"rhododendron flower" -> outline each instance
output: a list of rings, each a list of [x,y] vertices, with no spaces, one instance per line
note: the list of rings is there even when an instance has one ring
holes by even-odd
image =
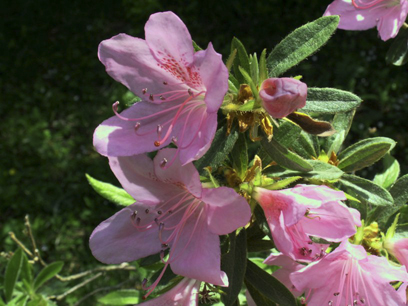
[[[191,306],[198,305],[199,291],[200,286],[201,282],[193,279],[185,278],[173,288],[162,295],[158,297],[148,301],[141,303],[141,305],[148,306],[156,306],[160,305],[173,306]]]
[[[99,47],[99,58],[106,67],[108,74],[131,90],[135,94],[140,96],[142,100],[119,114],[117,110],[118,102],[113,105],[115,116],[105,121],[94,131],[94,146],[99,153],[105,156],[127,156],[154,151],[174,142],[178,148],[178,156],[183,164],[199,158],[209,149],[217,127],[217,112],[228,89],[228,71],[221,59],[221,55],[215,52],[211,43],[206,50],[194,53],[192,39],[184,23],[172,12],[152,14],[145,26],[146,40],[129,36],[125,34],[120,34],[102,42]]]
[[[291,78],[269,78],[262,83],[259,94],[263,106],[270,115],[275,118],[283,118],[300,108],[304,107],[306,105],[307,91],[307,85],[301,81]]]
[[[294,272],[299,270],[305,267],[304,265],[298,263],[291,258],[280,253],[273,253],[266,259],[265,259],[264,263],[269,265],[280,266],[281,268],[273,272],[272,275],[288,288],[292,293],[296,297],[300,296],[304,291],[298,291],[290,279],[290,275]]]
[[[327,244],[319,244],[312,241],[309,236],[319,237],[332,242],[339,242],[355,234],[356,232],[356,226],[361,226],[360,213],[356,210],[348,207],[340,201],[347,199],[343,192],[330,189],[326,186],[302,185],[297,185],[296,187],[282,190],[268,190],[261,188],[255,188],[255,198],[259,203],[263,209],[272,234],[274,242],[279,251],[295,260],[305,261],[308,262],[319,259],[325,255],[325,251],[328,246]]]
[[[398,306],[405,305],[406,299],[391,286],[390,282],[399,281],[408,282],[408,275],[404,267],[397,267],[390,264],[385,257],[380,257],[373,255],[368,255],[363,247],[359,245],[352,245],[346,239],[336,250],[329,254],[319,261],[313,263],[298,271],[294,272],[290,275],[290,279],[297,289],[301,291],[312,290],[306,297],[306,302],[308,306],[319,306],[323,305],[336,306],[345,305]]]
[[[223,187],[208,189],[202,188],[198,173],[192,162],[182,167],[180,161],[176,159],[168,169],[163,169],[164,161],[173,159],[177,149],[164,149],[159,151],[153,161],[144,154],[128,157],[110,157],[109,162],[112,170],[124,188],[137,202],[123,209],[102,223],[95,229],[90,238],[90,247],[94,256],[102,262],[112,264],[133,261],[153,254],[160,253],[165,266],[159,278],[150,286],[145,289],[150,289],[148,294],[154,289],[169,264],[174,273],[220,286],[228,286],[228,280],[226,274],[220,270],[220,255],[219,235],[225,235],[248,223],[251,215],[250,207],[244,198],[239,195],[231,188]],[[169,255],[165,260],[167,250]]]
[[[408,0],[336,0],[328,6],[323,16],[334,15],[340,15],[340,20],[338,28],[348,30],[365,30],[377,26],[381,39],[385,41],[396,36],[399,30],[404,23],[408,13]]]

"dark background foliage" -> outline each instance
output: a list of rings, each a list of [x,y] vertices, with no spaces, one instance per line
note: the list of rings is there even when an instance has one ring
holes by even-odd
[[[168,1],[146,0],[99,1],[3,0],[0,4],[0,181],[0,236],[3,250],[13,250],[16,246],[8,237],[9,230],[21,234],[24,215],[31,215],[40,247],[46,260],[63,260],[65,264],[64,273],[75,273],[98,264],[88,249],[88,238],[95,226],[119,209],[96,195],[85,179],[85,172],[104,181],[116,182],[108,167],[107,160],[95,152],[92,146],[92,132],[99,123],[112,115],[111,103],[122,99],[127,90],[107,75],[97,57],[98,42],[122,32],[143,38],[143,27],[150,14],[159,11],[171,10],[178,14],[188,27],[194,40],[204,48],[211,40],[216,50],[226,57],[229,53],[231,38],[236,35],[246,46],[248,51],[260,53],[265,47],[269,51],[284,37],[296,28],[321,16],[330,1],[267,0],[251,1],[230,0],[222,1]],[[384,59],[391,42],[381,42],[376,31],[350,32],[339,30],[322,50],[288,72],[286,76],[302,75],[308,86],[331,87],[352,91],[364,99],[363,105],[359,108],[348,142],[374,136],[389,136],[399,143],[392,153],[400,161],[403,173],[407,173],[407,135],[408,93],[407,68],[388,66]],[[105,283],[115,284],[115,279],[105,278]],[[370,171],[359,175],[371,177]],[[89,291],[89,287],[82,290],[83,295]]]

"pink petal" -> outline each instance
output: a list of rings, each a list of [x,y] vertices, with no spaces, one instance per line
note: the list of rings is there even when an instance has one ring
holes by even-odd
[[[402,239],[397,239],[393,240],[396,242],[391,243],[392,247],[389,251],[401,264],[405,266],[408,271],[408,238],[400,238]]]
[[[228,88],[228,71],[222,60],[222,56],[215,51],[211,43],[210,43],[205,51],[199,51],[194,54],[194,64],[199,71],[203,83],[206,89],[205,100],[208,113],[217,112],[221,105]]]
[[[172,84],[179,82],[173,75],[160,67],[152,54],[150,49],[144,40],[124,34],[120,34],[107,40],[102,41],[98,50],[98,56],[101,62],[105,65],[107,73],[113,78],[124,85],[138,96],[148,98],[150,93],[155,94],[166,92],[170,89],[162,83],[165,81]],[[148,90],[146,96],[143,95],[143,88]],[[178,84],[177,87],[182,88]],[[175,89],[173,85],[172,90]]]
[[[404,23],[406,19],[408,11],[408,1],[401,1],[401,4],[387,9],[383,16],[378,23],[377,26],[380,36],[383,41],[393,38],[398,34],[399,30]]]
[[[179,240],[177,243],[177,248],[173,245],[174,258],[177,258],[170,264],[171,268],[174,273],[206,282],[216,285],[223,286],[228,286],[228,279],[226,273],[220,270],[221,259],[221,255],[218,235],[214,234],[210,232],[203,217],[201,221],[189,220],[180,234]],[[195,222],[200,222],[195,230],[194,231]]]
[[[157,306],[161,305],[176,306],[191,306],[198,305],[199,291],[200,286],[201,282],[193,279],[185,278],[173,288],[162,295],[158,297],[139,304],[146,306]]]
[[[375,27],[377,23],[377,19],[383,15],[383,9],[377,9],[373,10],[367,9],[356,9],[352,4],[351,0],[336,0],[330,4],[325,11],[324,16],[336,15],[340,15],[340,20],[338,28],[346,30],[366,30]]]
[[[151,205],[133,204],[121,210],[114,215],[97,226],[91,235],[89,243],[93,255],[101,262],[109,264],[116,264],[133,261],[157,253],[161,250],[161,244],[158,238],[157,230],[150,230],[143,232],[138,231],[132,224],[131,217],[134,211],[137,211],[141,214],[145,214],[145,209],[151,209]],[[153,219],[155,215],[144,217]],[[157,225],[152,226],[157,228]]]
[[[239,195],[234,189],[225,187],[220,187],[215,189],[203,189],[203,195],[201,199],[204,203],[208,204],[207,209],[207,215],[208,229],[213,233],[219,235],[225,235],[237,229],[237,228],[245,226],[249,221],[251,216],[251,211],[246,199]]]
[[[154,172],[157,178],[162,182],[168,183],[167,184],[166,188],[178,189],[180,188],[176,186],[185,186],[191,194],[200,199],[202,192],[202,186],[200,180],[199,174],[198,172],[192,163],[182,166],[178,158],[174,158],[177,150],[168,148],[159,151],[154,159]],[[167,160],[169,164],[172,164],[167,168],[162,167],[161,164],[163,160]],[[161,186],[156,186],[155,190],[159,189]]]
[[[335,201],[346,200],[346,196],[345,196],[344,192],[334,190],[324,185],[302,185],[300,184],[290,189],[293,193],[300,194],[305,197],[315,200],[326,202],[331,201]]]
[[[163,64],[167,63],[168,60],[175,60],[174,64],[182,70],[189,66],[193,63],[193,58],[194,50],[190,34],[187,28],[177,15],[172,12],[155,13],[151,15],[145,26],[145,31],[146,41],[150,48],[156,59]],[[175,74],[176,77],[180,75]]]
[[[361,225],[361,223],[356,224],[352,214],[351,215],[351,210],[355,210],[349,208],[341,202],[328,202],[317,208],[310,209],[308,216],[303,218],[299,221],[306,234],[325,239],[329,241],[339,242],[350,237],[356,233],[356,225]]]
[[[110,166],[115,175],[123,187],[135,200],[144,202],[146,204],[157,204],[171,198],[182,191],[182,189],[175,186],[158,181],[155,174],[152,160],[144,154],[126,157],[109,157]]]

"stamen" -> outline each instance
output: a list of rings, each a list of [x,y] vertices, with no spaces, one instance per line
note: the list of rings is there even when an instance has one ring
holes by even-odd
[[[165,81],[163,81],[164,86],[165,85],[167,85],[169,84]]]
[[[163,95],[160,95],[159,99],[160,97],[160,100],[165,100],[165,96],[164,98]]]
[[[167,162],[168,162],[166,158],[162,158],[164,159],[160,162],[160,167],[163,168],[166,166]]]
[[[150,94],[149,96],[149,100],[154,101],[154,98],[153,94]]]
[[[163,211],[159,210],[156,212],[160,215],[163,213],[161,212]]]
[[[177,145],[177,139],[174,135],[172,138],[172,142],[176,145]]]
[[[135,129],[136,133],[139,128],[140,128],[141,124],[140,122],[137,122],[134,127],[134,131]]]
[[[145,212],[147,215],[149,213],[149,209],[146,209]]]
[[[147,93],[147,88],[143,88],[145,89],[142,89],[142,93],[145,94]]]
[[[191,96],[193,96],[193,93],[190,87],[188,90],[188,94]]]

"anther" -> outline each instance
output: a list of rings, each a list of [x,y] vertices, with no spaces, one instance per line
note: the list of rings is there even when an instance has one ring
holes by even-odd
[[[159,225],[159,223],[158,218],[155,218],[154,220],[157,225]]]
[[[168,244],[162,244],[161,247],[164,248],[168,248]]]
[[[161,212],[163,211],[159,210],[156,212],[160,215],[163,213]]]
[[[141,221],[141,218],[138,217],[136,220],[136,225],[137,223],[138,227]]]
[[[311,241],[309,241],[308,244],[311,245],[314,243]]]
[[[162,144],[158,141],[155,141],[154,144],[154,146],[158,147]]]
[[[159,100],[165,100],[165,96],[164,98],[161,94],[159,98],[161,99]]]
[[[134,220],[135,219],[137,215],[137,211],[134,211],[131,216],[132,219]]]
[[[188,94],[191,96],[193,96],[193,93],[190,87],[188,90]]]
[[[330,300],[328,303],[328,306],[332,306],[333,305],[333,301]]]
[[[359,300],[361,301],[360,302],[363,304],[365,303],[365,299],[363,298]]]
[[[336,292],[332,295],[337,296],[341,293],[337,292]]]
[[[358,305],[358,301],[356,300],[354,300],[353,303],[353,305]]]
[[[160,223],[159,226],[159,231],[162,231],[164,227],[164,223]]]
[[[162,158],[164,159],[160,162],[160,167],[163,167],[161,168],[165,167],[168,161],[166,158]],[[161,213],[162,212],[158,213],[161,214]]]
[[[177,139],[174,135],[172,138],[172,142],[176,145],[177,145]]]
[[[169,84],[165,81],[163,81],[163,84],[165,85]]]
[[[173,212],[174,211],[170,210],[169,209],[168,214],[172,214]]]
[[[135,132],[136,131],[140,128],[141,124],[140,122],[137,122],[134,127]]]
[[[147,88],[143,88],[145,89],[142,89],[142,93],[145,94],[147,93]]]
[[[154,101],[154,98],[153,94],[150,94],[149,96],[149,100]]]
[[[147,215],[149,213],[149,209],[146,209],[145,212]]]

